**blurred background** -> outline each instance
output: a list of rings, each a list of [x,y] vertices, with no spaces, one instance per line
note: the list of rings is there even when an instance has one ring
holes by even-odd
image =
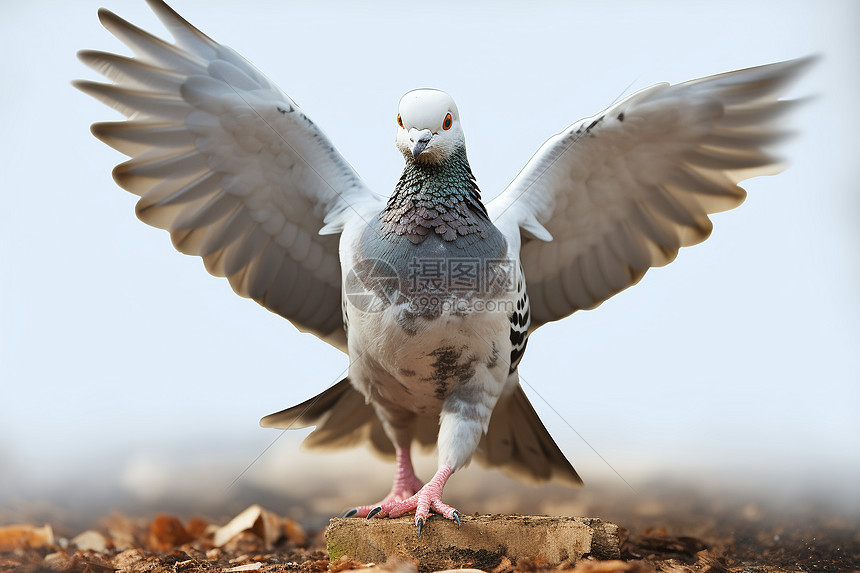
[[[452,478],[447,499],[465,512],[512,511],[579,514],[601,509],[592,502],[609,496],[642,505],[656,488],[720,492],[835,511],[860,512],[860,199],[857,179],[860,3],[852,2],[599,2],[351,3],[174,0],[172,6],[209,36],[236,49],[282,87],[328,135],[371,187],[387,196],[401,171],[402,159],[394,147],[396,107],[401,94],[416,87],[436,87],[452,93],[461,112],[470,159],[486,200],[500,192],[547,137],[643,87],[813,54],[824,56],[786,95],[811,100],[789,120],[798,135],[782,148],[790,166],[783,174],[747,181],[748,199],[738,210],[716,215],[713,236],[595,310],[543,327],[533,336],[519,372],[534,406],[587,485],[582,491],[524,486],[473,466]],[[304,400],[344,377],[347,356],[231,291],[226,281],[208,276],[200,260],[175,253],[165,232],[147,227],[134,218],[134,197],[112,183],[110,169],[125,158],[88,134],[91,122],[121,119],[117,113],[71,87],[71,79],[101,79],[74,58],[84,48],[130,53],[97,23],[96,10],[102,4],[149,31],[170,38],[142,0],[5,3],[0,28],[2,66],[0,162],[0,513],[4,521],[62,514],[66,523],[76,523],[112,510],[231,514],[254,500],[314,526],[353,505],[375,501],[388,492],[393,466],[362,450],[324,456],[298,452],[305,431],[280,432],[257,427],[260,417]],[[419,474],[428,479],[435,465],[432,454],[419,460]]]

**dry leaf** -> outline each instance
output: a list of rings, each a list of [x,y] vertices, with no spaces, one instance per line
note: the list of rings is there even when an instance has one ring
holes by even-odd
[[[40,528],[35,527],[31,525],[13,525],[0,527],[0,551],[11,551],[18,549],[36,548],[49,546],[54,544],[54,537],[52,529],[50,525],[47,524]]]
[[[266,549],[270,549],[285,533],[284,523],[282,518],[275,514],[264,509],[259,505],[253,504],[235,517],[227,524],[216,531],[213,542],[216,547],[221,547],[242,532],[251,530],[262,538]]]
[[[263,564],[259,562],[252,563],[241,565],[223,570],[224,573],[238,572],[245,571],[250,571],[257,570],[262,568]]]
[[[289,518],[284,518],[284,532],[286,539],[300,547],[305,547],[308,542],[308,536],[303,527],[297,522]]]
[[[253,525],[251,529],[261,537],[267,550],[272,548],[277,541],[283,537],[285,532],[284,525],[284,520],[279,516],[267,510],[260,508],[260,514]]]
[[[700,540],[689,536],[680,536],[676,537],[662,533],[654,533],[656,534],[647,535],[639,539],[636,544],[639,548],[662,553],[679,553],[694,556],[699,552],[707,548],[706,544]]]
[[[142,528],[134,521],[126,516],[115,512],[106,518],[99,521],[106,530],[114,548],[121,551],[138,546],[140,545],[143,537]]]
[[[214,561],[219,559],[222,557],[223,553],[221,549],[216,547],[217,548],[208,549],[205,554],[207,559]]]
[[[126,569],[147,558],[141,549],[129,549],[116,555],[113,559],[113,565],[118,570]]]
[[[251,554],[257,554],[265,550],[262,538],[250,529],[239,533],[224,544],[221,548],[224,553],[230,555],[240,555],[230,560],[231,563],[238,563],[249,560]]]
[[[193,516],[188,521],[185,526],[187,533],[194,539],[199,539],[205,537],[208,532],[210,525],[207,521],[197,516]]]
[[[60,571],[68,569],[72,562],[71,557],[63,551],[60,551],[48,554],[43,558],[42,564],[45,568],[56,571]]]
[[[165,552],[175,547],[189,542],[193,539],[188,533],[182,524],[177,518],[164,514],[159,514],[153,520],[149,529],[148,544],[151,550]]]
[[[363,562],[352,559],[345,555],[329,563],[328,569],[329,573],[339,573],[343,571],[366,568],[366,566]]]
[[[620,560],[615,560],[599,561],[589,559],[578,561],[573,569],[567,571],[567,573],[625,573],[635,571],[634,565]]]
[[[45,571],[54,571],[62,573],[112,573],[114,568],[99,556],[91,553],[86,553],[79,551],[72,555],[69,555],[61,551],[46,555],[42,561],[41,566],[38,570]]]
[[[88,530],[73,538],[70,543],[76,546],[79,550],[86,551],[93,551],[102,553],[106,551],[108,546],[108,539],[102,534],[93,530]]]
[[[511,561],[507,556],[503,556],[500,562],[490,573],[508,573],[514,569],[513,565]]]

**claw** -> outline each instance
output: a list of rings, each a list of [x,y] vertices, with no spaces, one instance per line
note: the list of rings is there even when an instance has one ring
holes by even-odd
[[[421,518],[417,518],[416,520],[417,531],[417,535],[420,539],[424,522],[425,521]]]
[[[342,516],[345,518],[349,518],[355,516],[358,512],[358,508],[354,508],[349,510]]]
[[[377,506],[369,512],[366,518],[366,519],[370,519],[376,515],[381,511],[382,511],[382,507],[381,506]]]
[[[459,529],[461,525],[461,522],[459,514],[457,511],[455,511],[452,516],[455,521],[456,521],[458,528]]]

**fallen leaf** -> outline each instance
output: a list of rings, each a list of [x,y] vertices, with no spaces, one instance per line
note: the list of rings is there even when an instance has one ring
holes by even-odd
[[[205,554],[207,559],[214,561],[220,558],[223,554],[221,549],[216,547],[211,549],[207,550]]]
[[[698,552],[707,548],[706,544],[696,538],[684,536],[676,537],[660,533],[662,534],[657,534],[647,535],[638,540],[637,545],[642,548],[663,553],[681,553],[691,556],[695,556]]]
[[[250,563],[241,565],[223,570],[224,573],[238,572],[243,571],[250,571],[257,570],[262,568],[263,564],[259,562]]]
[[[192,516],[185,525],[185,528],[189,535],[194,539],[205,537],[208,532],[210,525],[208,521],[196,516]]]
[[[76,546],[79,550],[86,551],[93,551],[101,553],[106,552],[108,545],[108,539],[102,534],[93,530],[88,530],[73,538],[70,543]]]
[[[567,570],[567,573],[625,573],[640,570],[636,565],[619,560],[614,560],[600,561],[588,559],[577,561],[573,569]]]
[[[260,514],[254,523],[251,529],[263,539],[266,549],[271,549],[277,541],[285,535],[284,520],[279,516],[267,510],[260,508]]]
[[[54,544],[54,537],[52,529],[50,525],[47,524],[40,528],[29,525],[13,525],[0,527],[0,551],[12,551],[18,549],[36,548],[49,546]]]
[[[297,522],[289,518],[284,518],[284,532],[286,539],[300,547],[305,547],[308,542],[308,537],[303,527]]]
[[[270,549],[285,533],[284,522],[282,518],[254,503],[235,517],[227,524],[215,531],[213,543],[217,547],[221,547],[242,532],[250,530],[261,537],[266,549]]]
[[[500,562],[490,573],[508,573],[514,569],[513,565],[511,561],[507,556],[503,556]]]
[[[181,522],[177,518],[164,514],[159,514],[153,520],[149,528],[148,543],[149,547],[153,550],[163,552],[168,551],[174,547],[190,542],[193,539],[185,529]]]
[[[86,553],[79,551],[72,555],[71,556],[61,551],[46,555],[42,561],[40,570],[45,571],[54,571],[64,573],[112,573],[114,568],[99,556],[92,553]]]
[[[408,558],[400,556],[395,556],[390,558],[383,564],[376,567],[377,571],[388,573],[417,573],[417,568],[418,562]]]
[[[53,570],[65,570],[71,562],[69,555],[62,551],[47,554],[43,559],[42,564],[47,568]]]
[[[141,542],[143,537],[142,528],[131,519],[119,513],[114,512],[108,517],[99,522],[105,527],[114,548],[121,551],[138,546]]]
[[[328,569],[329,573],[339,573],[342,571],[365,568],[367,567],[363,562],[352,559],[345,555],[329,563]]]

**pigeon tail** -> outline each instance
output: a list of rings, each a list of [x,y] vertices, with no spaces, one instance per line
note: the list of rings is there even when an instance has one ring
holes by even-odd
[[[554,481],[573,487],[582,486],[582,480],[550,435],[536,413],[521,386],[517,385],[514,391],[500,398],[494,410],[487,433],[483,436],[473,458],[483,466],[500,469],[519,481],[530,483]],[[303,448],[321,451],[331,451],[355,447],[366,444],[376,453],[386,458],[394,458],[395,450],[373,409],[346,378],[312,398],[295,406],[264,417],[259,424],[263,427],[285,429],[297,429],[313,426],[317,428],[303,441]],[[438,430],[438,418],[418,416],[415,439],[425,450],[435,446]]]
[[[346,378],[319,394],[299,404],[264,417],[260,422],[261,427],[292,430],[315,426],[315,430],[306,437],[302,445],[306,450],[333,451],[356,447],[366,443],[372,451],[387,459],[394,459],[395,448],[386,434],[372,406],[366,403],[364,396]],[[435,446],[438,427],[438,417],[418,416],[415,439],[425,450]]]
[[[494,409],[487,433],[483,436],[473,457],[477,462],[486,467],[499,469],[519,481],[536,484],[549,481],[554,481],[572,487],[580,487],[584,483],[542,423],[521,386],[517,384],[513,392],[502,396]]]

